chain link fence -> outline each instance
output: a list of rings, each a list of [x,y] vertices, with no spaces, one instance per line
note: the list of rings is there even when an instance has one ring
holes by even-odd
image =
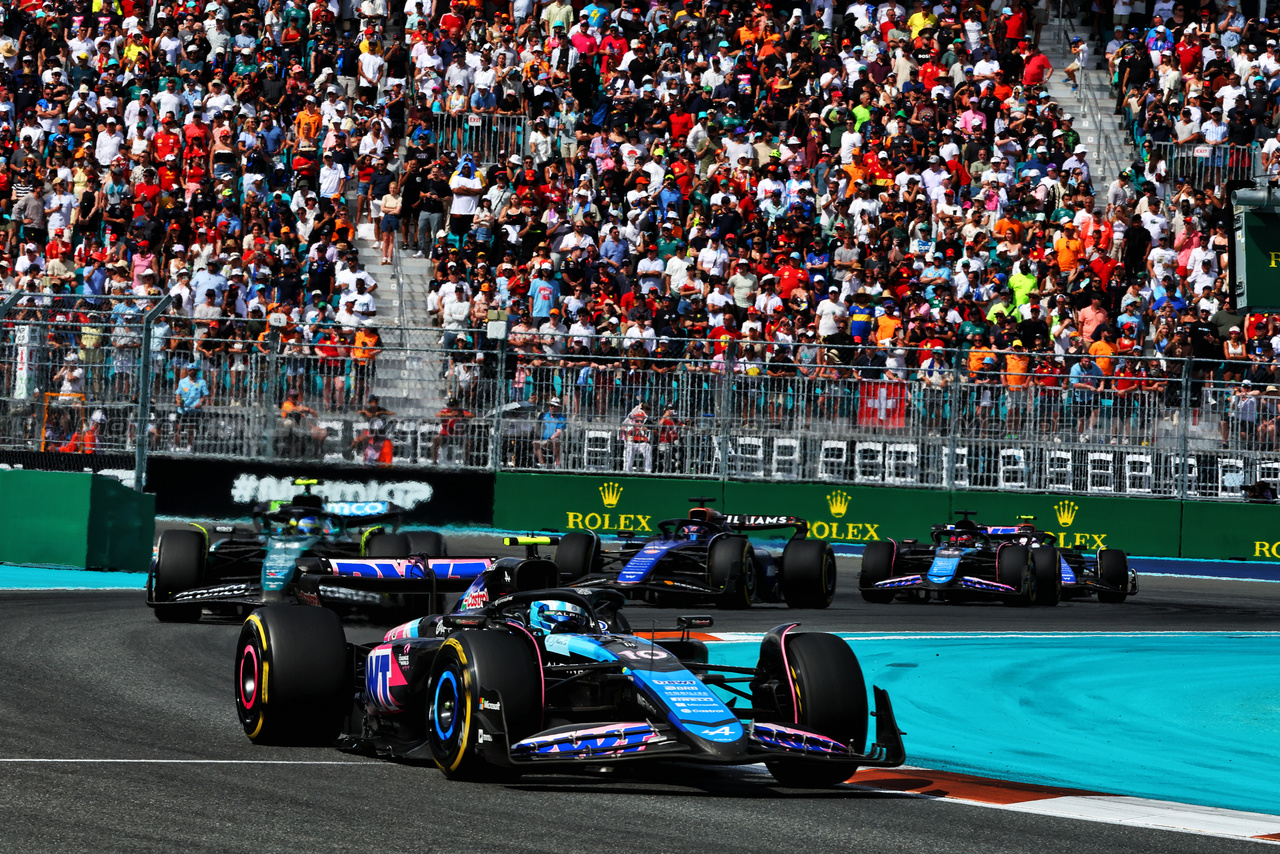
[[[1243,499],[1257,481],[1280,486],[1280,394],[1275,385],[1237,382],[1249,369],[1274,370],[1267,364],[1231,365],[1216,359],[1054,357],[1013,351],[843,347],[806,339],[783,345],[754,339],[692,342],[532,331],[517,325],[504,340],[481,329],[389,328],[375,339],[339,329],[202,329],[190,319],[143,304],[80,306],[76,312],[10,302],[0,320],[0,448],[10,451],[136,452],[140,472],[148,454],[190,454],[382,465],[808,481],[931,488]],[[184,376],[203,384],[198,406]]]

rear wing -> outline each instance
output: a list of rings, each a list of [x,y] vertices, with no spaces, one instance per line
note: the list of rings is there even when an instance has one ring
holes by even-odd
[[[792,538],[801,539],[806,538],[809,528],[807,520],[792,516],[784,516],[737,514],[725,514],[720,521],[727,527],[737,531],[760,531],[792,528],[795,532]]]

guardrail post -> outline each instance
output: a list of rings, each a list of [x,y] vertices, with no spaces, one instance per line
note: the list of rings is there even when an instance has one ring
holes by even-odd
[[[1178,496],[1179,500],[1185,500],[1188,494],[1187,479],[1189,468],[1188,462],[1189,450],[1189,430],[1191,418],[1191,385],[1194,380],[1194,361],[1192,356],[1188,355],[1184,360],[1183,373],[1183,380],[1181,392],[1181,414],[1179,427],[1181,431],[1180,452],[1180,473],[1178,477]]]
[[[738,354],[737,340],[730,340],[726,347],[722,364],[722,386],[719,394],[717,418],[719,430],[720,465],[719,478],[723,482],[728,481],[729,469],[728,459],[730,452],[729,440],[730,442],[729,427],[733,410],[733,380]]]
[[[134,490],[140,493],[144,491],[146,465],[150,439],[149,426],[152,386],[150,375],[151,363],[151,331],[155,320],[173,301],[172,296],[164,296],[144,315],[139,355],[138,378],[138,404],[135,431],[135,459]]]
[[[952,379],[947,388],[947,393],[944,399],[947,406],[947,440],[943,463],[943,488],[948,491],[954,489],[954,474],[958,449],[958,416],[961,375],[959,368],[960,350],[952,350],[947,352],[952,361]]]
[[[502,469],[502,459],[505,449],[502,436],[504,408],[509,398],[506,371],[507,351],[507,338],[505,334],[498,342],[497,353],[497,367],[495,379],[497,386],[497,392],[494,404],[495,415],[491,435],[491,447],[490,452],[492,469],[496,474]]]
[[[273,327],[268,327],[267,382],[264,395],[264,411],[265,421],[263,433],[264,443],[262,454],[264,458],[271,459],[275,457],[276,433],[280,419],[271,417],[271,409],[280,407],[277,399],[279,388],[279,354],[280,338],[278,330]]]

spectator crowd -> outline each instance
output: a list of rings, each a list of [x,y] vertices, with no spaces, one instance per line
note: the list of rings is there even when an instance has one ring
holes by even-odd
[[[14,331],[23,321],[47,321],[48,391],[129,399],[144,381],[192,419],[209,403],[266,402],[290,412],[355,412],[377,384],[378,283],[355,251],[356,228],[370,223],[383,264],[430,258],[429,312],[442,328],[450,393],[479,408],[484,378],[510,383],[507,398],[553,407],[562,434],[561,397],[571,414],[626,416],[628,429],[654,429],[658,413],[689,417],[715,404],[696,390],[677,401],[653,375],[673,371],[815,382],[769,397],[762,379],[757,417],[780,427],[808,427],[794,413],[837,418],[846,407],[813,405],[818,382],[911,381],[924,398],[951,382],[997,385],[975,430],[1012,433],[1038,423],[1088,439],[1094,419],[1078,402],[1137,389],[1173,402],[1221,386],[1262,414],[1275,410],[1277,318],[1239,312],[1228,279],[1230,167],[1246,159],[1280,175],[1276,124],[1280,23],[1247,16],[1234,0],[1097,4],[1084,12],[1095,38],[1072,43],[1073,64],[1058,70],[1037,45],[1048,25],[1047,1],[798,3],[409,0],[165,3],[35,1],[4,10],[0,65],[0,287],[22,293],[4,323],[4,383],[13,389]],[[1069,112],[1046,93],[1050,80],[1108,73],[1134,146],[1132,167],[1103,182]],[[142,314],[164,294],[175,300],[150,331],[151,364],[137,364]],[[1210,146],[1204,169],[1170,171],[1169,143]],[[1062,410],[1032,415],[1017,390],[1030,384],[1054,390]],[[510,313],[506,363],[499,366],[486,324],[494,310]]]

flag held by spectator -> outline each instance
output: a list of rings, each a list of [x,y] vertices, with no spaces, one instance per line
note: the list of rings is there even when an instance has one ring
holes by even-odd
[[[858,417],[858,425],[864,427],[899,428],[905,426],[908,391],[905,383],[894,381],[864,381],[860,386]]]

